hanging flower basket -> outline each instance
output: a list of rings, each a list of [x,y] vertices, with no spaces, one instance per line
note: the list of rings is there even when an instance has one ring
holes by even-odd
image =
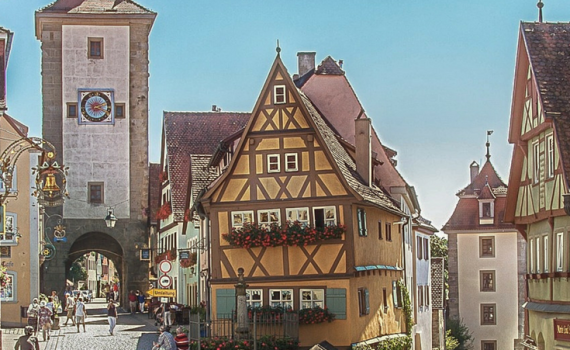
[[[172,213],[171,204],[170,202],[165,202],[158,211],[156,215],[156,219],[160,220],[164,220],[168,218]]]
[[[170,251],[166,251],[160,254],[155,257],[155,263],[157,263],[157,264],[164,260],[169,260],[171,261],[176,259],[176,253],[174,253],[174,257],[173,258],[171,251],[173,250],[168,250]]]
[[[191,253],[189,258],[181,259],[180,260],[180,266],[184,268],[187,268],[196,264],[197,262],[197,254],[198,253],[195,252]]]
[[[255,223],[245,223],[244,226],[236,228],[234,227],[230,233],[221,235],[231,245],[246,248],[254,247],[299,246],[304,246],[319,241],[333,239],[340,239],[346,232],[346,227],[343,225],[331,225],[323,228],[303,227],[298,221],[291,223],[289,222],[283,225],[272,225],[268,227],[261,227]]]

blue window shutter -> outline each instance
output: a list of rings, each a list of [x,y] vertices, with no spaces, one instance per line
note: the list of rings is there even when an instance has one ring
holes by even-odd
[[[347,319],[346,308],[346,289],[342,288],[338,289],[334,288],[328,288],[326,291],[326,306],[330,312],[335,313],[335,319]]]
[[[369,314],[370,312],[369,295],[369,293],[368,289],[366,289],[364,290],[365,294],[365,300],[366,314]]]
[[[217,318],[230,318],[232,315],[232,313],[235,309],[236,298],[235,293],[235,289],[217,289],[216,292],[216,298]]]
[[[366,212],[363,208],[362,210],[363,218],[362,217],[363,225],[363,236],[367,236],[367,225],[366,216]]]

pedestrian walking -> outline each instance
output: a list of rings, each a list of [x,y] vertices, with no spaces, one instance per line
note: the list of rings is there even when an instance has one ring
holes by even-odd
[[[167,301],[164,305],[163,310],[164,308],[164,325],[170,327],[172,324],[170,309],[171,309],[171,305],[169,301]]]
[[[116,307],[112,299],[108,304],[107,308],[109,327],[109,331],[110,335],[114,335],[114,329],[116,325],[117,316],[117,312]]]
[[[39,343],[38,339],[34,336],[31,335],[34,333],[34,328],[31,326],[26,326],[24,329],[24,335],[19,337],[14,347],[15,350],[40,350]]]
[[[132,289],[129,293],[128,297],[130,310],[130,313],[133,314],[135,313],[137,305],[137,297]]]
[[[29,305],[27,312],[28,325],[32,327],[33,329],[34,335],[38,334],[37,333],[38,325],[38,314],[40,307],[39,303],[38,302],[38,298],[34,298],[32,304]]]
[[[75,311],[75,316],[77,328],[77,331],[79,334],[80,330],[80,324],[83,324],[83,328],[84,332],[86,332],[85,325],[85,321],[86,313],[87,315],[85,304],[83,303],[83,299],[81,296],[76,304]]]
[[[140,312],[143,313],[144,313],[145,309],[145,298],[144,293],[142,293],[139,291],[137,291],[137,296],[139,307]]]
[[[114,298],[115,301],[118,301],[119,297],[119,290],[118,285],[116,282],[113,286],[113,290]]]
[[[43,337],[43,341],[46,341],[46,336],[47,334],[47,340],[51,339],[50,338],[50,334],[52,322],[51,317],[53,312],[47,307],[47,303],[45,301],[41,301],[40,305],[40,309],[38,313],[38,325],[42,332]]]
[[[163,326],[162,325],[159,329],[160,333],[158,340],[158,342],[153,342],[153,346],[152,350],[175,350],[177,349],[175,340],[173,336],[169,331],[169,327]]]
[[[67,316],[66,321],[64,325],[67,326],[68,321],[71,319],[72,323],[72,326],[75,326],[74,310],[75,306],[75,301],[71,295],[70,294],[66,294],[66,302],[65,311],[67,312]]]

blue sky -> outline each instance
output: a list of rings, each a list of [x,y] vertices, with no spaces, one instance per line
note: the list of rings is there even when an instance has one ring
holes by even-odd
[[[457,202],[456,192],[469,183],[469,163],[484,160],[486,130],[494,130],[491,140],[492,161],[503,180],[507,182],[512,148],[507,141],[518,28],[520,21],[537,21],[536,0],[405,0],[401,1],[373,0],[338,1],[334,0],[240,1],[138,0],[139,4],[159,13],[150,36],[150,161],[159,161],[162,111],[208,111],[214,103],[226,111],[251,111],[275,56],[276,40],[280,42],[282,58],[291,75],[297,72],[297,51],[317,51],[317,62],[329,55],[336,59],[343,59],[346,74],[385,145],[398,151],[398,168],[418,193],[423,215],[439,229],[447,221]],[[0,25],[15,33],[8,69],[8,113],[30,127],[30,136],[41,136],[40,45],[34,34],[34,11],[49,4],[50,0],[0,0]],[[545,0],[544,21],[570,21],[570,8],[566,0]]]

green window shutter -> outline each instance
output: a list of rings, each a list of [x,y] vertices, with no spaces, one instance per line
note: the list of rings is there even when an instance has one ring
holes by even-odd
[[[217,289],[216,292],[216,296],[217,318],[231,318],[232,313],[235,309],[236,303],[235,289]]]
[[[369,292],[368,289],[366,289],[364,290],[365,296],[365,307],[366,313],[364,314],[368,315],[370,312],[369,296]]]
[[[342,288],[339,289],[335,288],[328,288],[326,291],[326,306],[330,312],[335,313],[335,319],[347,319],[346,308],[346,289]]]

